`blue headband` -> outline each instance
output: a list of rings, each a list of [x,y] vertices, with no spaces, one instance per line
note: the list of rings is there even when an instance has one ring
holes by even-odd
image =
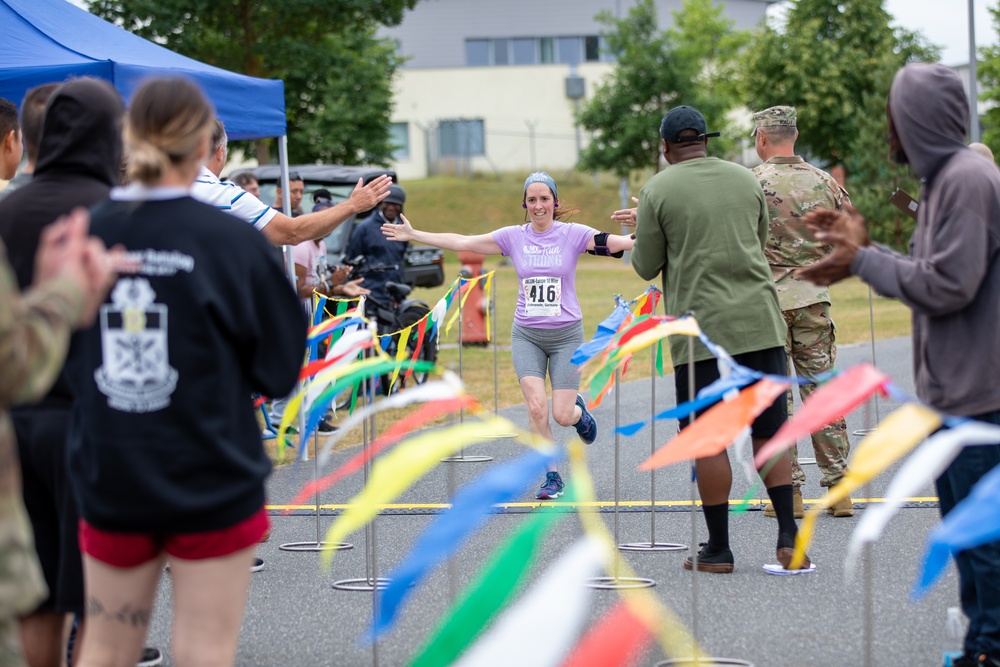
[[[551,190],[555,199],[558,200],[557,188],[554,179],[545,172],[534,172],[528,176],[524,184],[524,193],[530,184],[535,183],[543,183]]]

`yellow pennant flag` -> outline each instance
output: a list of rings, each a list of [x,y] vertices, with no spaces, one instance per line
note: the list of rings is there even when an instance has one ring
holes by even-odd
[[[637,335],[630,339],[623,345],[611,351],[609,355],[586,379],[585,384],[589,385],[599,373],[611,364],[617,365],[626,360],[628,356],[671,335],[681,335],[697,337],[701,334],[700,328],[696,320],[692,316],[663,322],[652,328]]]
[[[519,432],[514,425],[505,419],[485,415],[480,421],[462,423],[443,429],[421,434],[401,443],[380,459],[373,467],[371,478],[363,490],[351,500],[349,506],[327,532],[326,541],[340,542],[354,531],[363,527],[377,515],[381,506],[392,501],[407,489],[418,479],[440,463],[440,459],[453,454],[468,443],[495,438],[497,432]],[[329,565],[333,551],[323,552],[324,565]]]
[[[409,341],[412,325],[406,327],[401,331],[398,339],[395,360],[396,364],[393,371],[390,383],[390,391],[397,381],[400,370],[400,365],[408,356],[408,351],[407,344]]]
[[[817,517],[825,510],[841,500],[850,496],[851,492],[868,482],[906,454],[942,425],[941,415],[933,410],[915,403],[908,403],[893,412],[871,433],[858,444],[854,451],[846,473],[839,483],[830,489],[820,503],[811,507],[798,531],[793,559],[789,565],[789,569],[798,569],[802,565],[807,547],[811,542]]]

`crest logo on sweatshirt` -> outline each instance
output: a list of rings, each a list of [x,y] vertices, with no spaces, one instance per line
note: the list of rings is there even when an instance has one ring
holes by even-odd
[[[103,364],[96,369],[94,376],[98,388],[108,399],[109,407],[123,412],[142,413],[157,411],[168,406],[177,382],[178,372],[169,365],[167,342],[168,311],[165,305],[155,303],[156,295],[146,278],[120,278],[111,294],[112,303],[102,306],[100,312],[101,343]]]

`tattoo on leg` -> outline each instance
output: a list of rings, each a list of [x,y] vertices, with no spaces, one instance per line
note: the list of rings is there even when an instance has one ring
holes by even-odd
[[[87,601],[86,615],[88,619],[102,619],[121,623],[136,628],[143,628],[148,627],[152,609],[133,608],[129,603],[124,604],[119,610],[115,611],[106,608],[104,604],[94,596],[89,595]]]

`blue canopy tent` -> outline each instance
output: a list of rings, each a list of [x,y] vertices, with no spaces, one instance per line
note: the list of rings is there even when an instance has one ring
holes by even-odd
[[[109,80],[127,101],[145,78],[153,76],[187,76],[198,83],[212,102],[231,139],[277,137],[284,190],[288,191],[286,124],[283,82],[241,75],[188,58],[133,34],[64,0],[0,0],[0,96],[19,105],[25,93],[34,86],[81,76],[89,76]],[[293,284],[295,279],[290,247],[285,247],[286,269]],[[290,215],[286,199],[285,214]]]
[[[146,76],[185,75],[198,82],[212,101],[230,136],[236,140],[286,135],[286,123],[283,82],[279,80],[266,80],[233,73],[178,54],[118,27],[64,0],[0,0],[0,96],[19,104],[28,89],[41,84],[61,81],[74,76],[92,76],[110,81],[127,101]]]

